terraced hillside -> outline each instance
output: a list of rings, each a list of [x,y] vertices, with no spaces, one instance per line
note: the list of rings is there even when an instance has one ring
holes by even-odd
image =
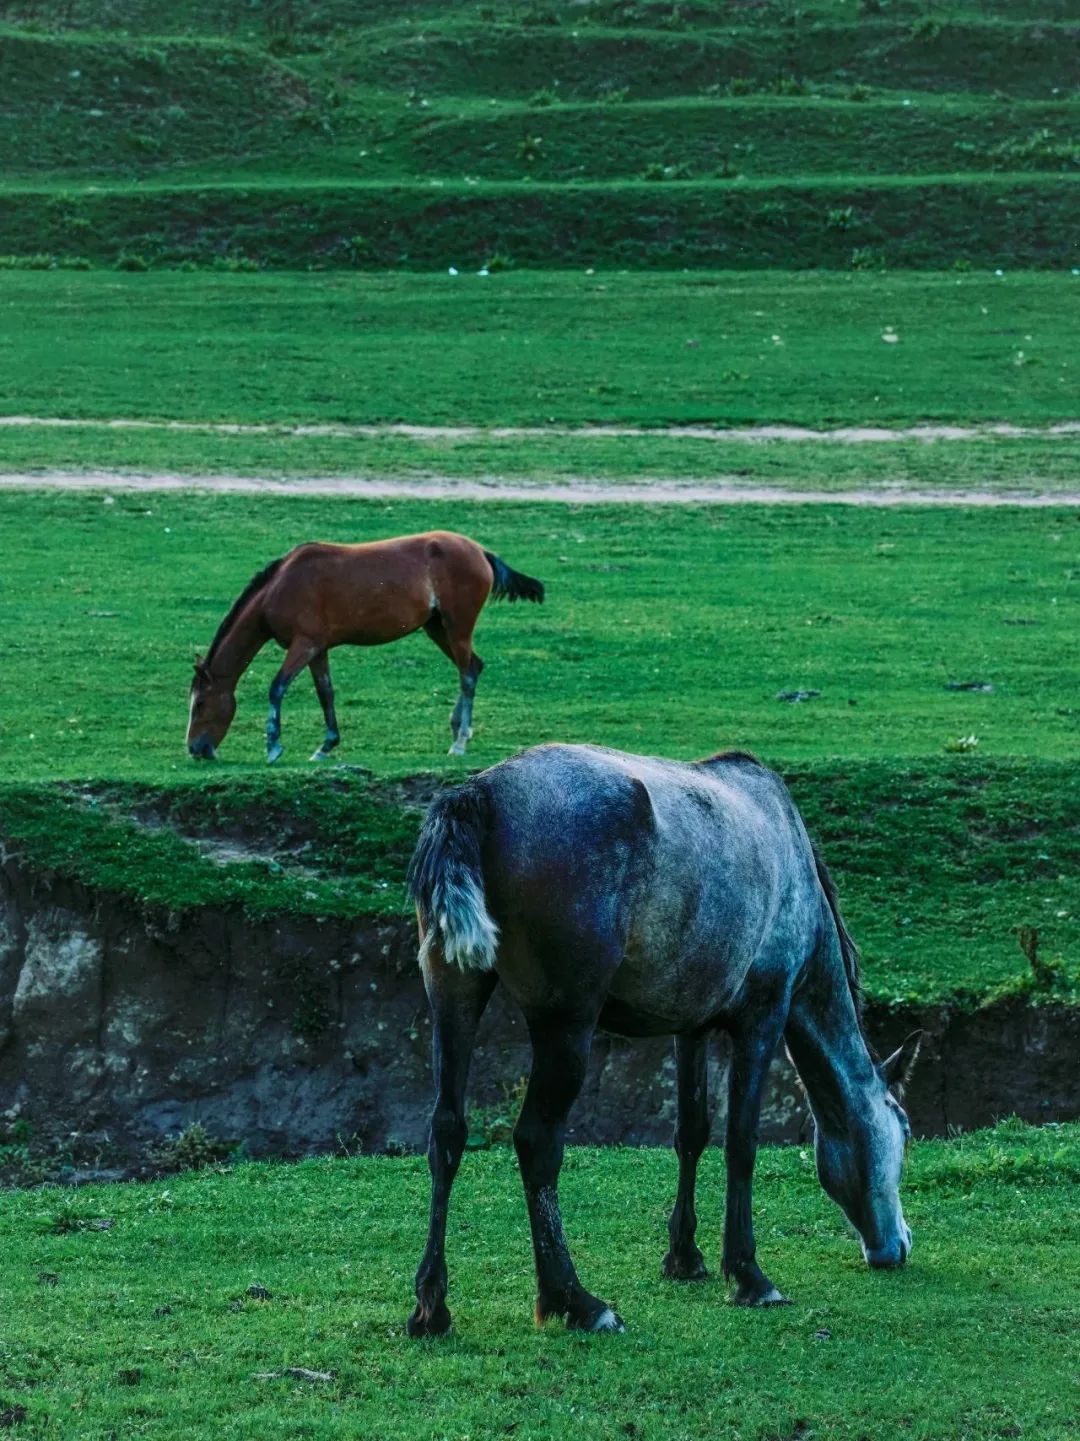
[[[0,37],[0,252],[72,263],[172,264],[184,261],[326,267],[428,267],[467,264],[880,268],[1074,264],[1080,211],[1080,28],[1070,7],[1054,0],[935,8],[876,0],[812,5],[563,1],[558,3],[293,4],[279,0],[244,6],[74,0],[2,6]]]

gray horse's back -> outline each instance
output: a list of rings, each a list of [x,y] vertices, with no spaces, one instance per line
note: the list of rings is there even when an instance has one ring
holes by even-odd
[[[782,976],[804,960],[816,943],[821,917],[821,897],[810,843],[783,781],[750,757],[732,755],[690,765],[588,746],[547,745],[525,752],[466,783],[485,835],[477,856],[487,914],[497,935],[486,956],[515,998],[528,1007],[559,996],[586,971],[606,997],[606,1025],[631,1032],[673,1032],[718,1020],[737,1004],[748,977],[775,970]],[[462,907],[462,917],[476,917],[475,908]]]

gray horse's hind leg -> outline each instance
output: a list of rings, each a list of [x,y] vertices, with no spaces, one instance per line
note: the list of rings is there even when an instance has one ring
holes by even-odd
[[[311,760],[322,760],[327,759],[340,740],[334,705],[334,696],[328,661],[327,652],[323,652],[310,661],[310,669],[318,696],[323,710],[326,731],[323,743],[312,756]]]
[[[465,1091],[477,1026],[496,984],[496,975],[491,971],[459,970],[432,956],[425,966],[425,979],[433,1020],[433,1065],[437,1093],[430,1125],[428,1157],[432,1180],[432,1190],[427,1245],[415,1279],[417,1305],[406,1326],[411,1337],[442,1335],[450,1329],[451,1317],[445,1302],[449,1280],[445,1258],[445,1237],[450,1194],[468,1135],[465,1111]]]
[[[695,1242],[697,1220],[695,1210],[695,1190],[698,1160],[708,1142],[710,1127],[707,1086],[708,1033],[677,1036],[675,1042],[678,1085],[678,1112],[674,1143],[679,1163],[679,1178],[677,1198],[669,1222],[670,1249],[664,1259],[662,1270],[665,1277],[677,1280],[705,1279],[708,1274],[703,1257]]]
[[[535,1055],[525,1100],[513,1134],[528,1206],[538,1284],[535,1318],[539,1324],[554,1316],[564,1316],[568,1329],[591,1331],[623,1331],[623,1321],[602,1301],[585,1290],[579,1281],[564,1235],[556,1187],[563,1157],[566,1119],[584,1079],[595,1022],[581,1023],[561,1017],[527,1015]]]
[[[758,1123],[766,1078],[786,1020],[786,1005],[777,1007],[764,1019],[733,1032],[729,1090],[729,1108],[726,1146],[727,1188],[723,1267],[725,1276],[736,1282],[735,1304],[747,1306],[787,1305],[787,1301],[757,1265],[752,1218],[752,1179],[758,1141]]]

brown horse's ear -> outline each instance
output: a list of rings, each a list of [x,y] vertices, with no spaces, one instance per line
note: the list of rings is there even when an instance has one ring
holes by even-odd
[[[888,1087],[900,1093],[908,1083],[921,1047],[923,1036],[923,1030],[917,1030],[909,1035],[902,1043],[900,1047],[881,1064],[881,1071]]]

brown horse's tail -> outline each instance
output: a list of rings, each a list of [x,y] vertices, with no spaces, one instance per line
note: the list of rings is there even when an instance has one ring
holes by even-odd
[[[499,556],[485,550],[484,554],[491,568],[493,575],[492,599],[505,599],[509,601],[526,600],[538,603],[544,603],[545,589],[543,582],[511,569]]]
[[[840,912],[838,898],[834,882],[816,846],[811,842],[818,880],[835,924],[843,964],[856,1014],[861,1030],[862,1024],[861,1010],[862,994],[859,952],[856,943],[848,930]]]

